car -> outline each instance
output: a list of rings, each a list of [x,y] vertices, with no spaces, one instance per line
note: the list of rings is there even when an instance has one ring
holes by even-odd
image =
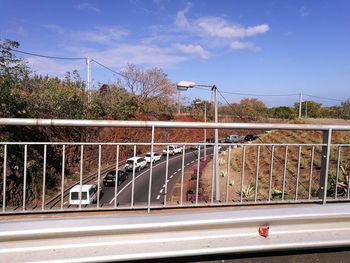
[[[225,143],[239,143],[240,141],[240,136],[236,134],[231,134],[233,135],[227,135],[225,138]]]
[[[198,149],[200,145],[192,145],[191,144],[190,149],[194,150],[198,150]],[[203,148],[203,146],[200,147]]]
[[[144,158],[140,157],[133,157],[131,158],[130,158],[126,161],[125,168],[126,171],[133,171],[135,168],[135,171],[140,171],[148,166],[147,162]]]
[[[182,147],[175,145],[169,145],[169,155],[174,155],[180,153],[182,153],[183,149]],[[167,155],[168,153],[167,149],[166,147],[163,151],[163,155]]]
[[[98,202],[97,201],[97,185],[92,184],[86,185],[81,185],[81,186],[78,184],[71,188],[69,192],[69,204],[72,205],[80,205],[78,204],[86,205],[90,204]],[[80,196],[80,191],[81,193],[81,199]]]
[[[257,135],[251,134],[249,134],[245,136],[244,141],[251,141],[255,140],[259,138]]]
[[[149,152],[146,154],[144,159],[145,159],[147,163],[150,163],[152,158],[152,162],[154,163],[160,160],[161,159],[161,155],[160,154],[155,152],[153,153],[153,157],[151,157],[151,152]]]
[[[116,170],[112,170],[112,171],[107,172],[104,178],[103,179],[103,185],[106,186],[115,186],[116,176]],[[118,186],[122,184],[128,177],[128,173],[126,171],[118,170],[118,180],[117,184]]]

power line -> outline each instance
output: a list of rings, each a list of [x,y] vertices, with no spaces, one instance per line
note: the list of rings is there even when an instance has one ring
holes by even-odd
[[[90,61],[92,61],[104,68],[112,72],[113,73],[128,79],[129,79],[131,78],[127,76],[108,67],[97,61],[93,59]]]
[[[30,55],[38,57],[48,58],[52,59],[67,60],[86,60],[86,58],[80,57],[62,57],[50,56],[44,55],[28,52],[23,51],[19,50],[11,49],[11,51],[12,51],[23,54]]]
[[[261,94],[245,93],[230,92],[226,91],[221,91],[221,93],[235,95],[252,96],[262,97],[263,96],[270,97],[268,96],[275,97],[291,96],[295,96],[300,95],[296,93],[292,94]]]
[[[305,94],[303,93],[304,96],[315,98],[326,100],[329,100],[341,102],[344,100],[342,100],[331,98],[316,96],[308,94]]]
[[[225,101],[230,108],[231,106],[231,108],[237,116],[241,116],[241,114],[237,113],[237,111],[233,106],[233,105],[228,102],[226,98],[222,95],[222,91],[221,93],[219,89],[217,89],[217,91],[219,94]]]
[[[226,99],[222,94],[226,94],[237,95],[246,96],[267,97],[279,97],[296,96],[300,95],[298,93],[290,94],[264,94],[244,93],[234,92],[224,91],[220,91],[218,90],[219,93],[226,102],[230,105]],[[62,57],[43,55],[35,53],[23,51],[15,49],[10,49],[14,52],[39,57],[52,59],[67,60],[87,60],[87,58],[81,57]],[[131,79],[131,78],[122,73],[118,72],[103,64],[93,59],[90,60],[92,61],[104,68],[115,74],[127,79]],[[325,100],[329,100],[333,101],[342,102],[343,100],[312,95],[310,94],[303,94],[304,96]],[[207,90],[209,90],[204,88],[196,86],[197,89]]]

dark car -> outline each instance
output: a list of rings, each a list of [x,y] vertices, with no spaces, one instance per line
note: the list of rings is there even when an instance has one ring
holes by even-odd
[[[251,141],[255,140],[259,138],[257,135],[251,134],[249,134],[245,136],[244,141]]]
[[[113,170],[107,173],[104,178],[103,181],[104,186],[115,186],[116,176],[116,172],[117,171]],[[118,186],[122,184],[128,177],[128,176],[127,172],[119,170],[118,171]]]

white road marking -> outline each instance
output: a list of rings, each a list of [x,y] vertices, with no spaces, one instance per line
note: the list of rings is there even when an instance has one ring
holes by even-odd
[[[164,183],[163,188],[166,186]]]
[[[190,165],[190,162],[189,162],[185,165]]]
[[[172,174],[175,175],[177,172],[176,171]]]
[[[164,189],[162,188],[160,191],[160,195],[162,193]]]
[[[65,205],[69,202],[67,201],[63,203],[65,204],[63,205]]]
[[[116,197],[111,198],[113,199],[109,202],[109,204],[113,204],[112,203],[115,199],[117,197],[120,195],[122,191],[124,191],[132,182],[132,180],[127,184],[120,190],[116,196]],[[148,172],[150,170],[148,169],[137,176],[135,178],[135,183],[137,178],[138,179],[141,176]],[[180,155],[175,157],[174,157],[170,159],[169,158],[169,162],[176,159],[181,158],[182,158],[182,155]],[[164,161],[158,164],[153,166],[153,168],[154,168],[162,164],[166,163],[166,161]],[[192,154],[192,152],[188,152],[184,154],[186,155],[185,156]],[[194,161],[190,162],[193,163],[194,163]],[[165,186],[166,185],[162,186],[165,187]]]
[[[177,172],[181,171],[181,169],[180,167],[177,171],[179,171]]]
[[[158,195],[156,199],[158,199],[156,200],[160,199],[160,195]]]
[[[170,180],[167,180],[168,183]]]
[[[169,179],[173,178],[173,176],[172,174],[169,178],[171,178]]]

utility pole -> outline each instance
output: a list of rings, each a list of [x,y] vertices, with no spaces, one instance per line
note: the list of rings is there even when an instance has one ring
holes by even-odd
[[[88,57],[86,58],[87,68],[87,83],[88,97],[88,101],[90,104],[91,100],[91,62],[90,57]]]
[[[218,130],[216,127],[215,132],[215,139],[214,156],[214,160],[213,158],[214,163],[215,183],[215,200],[218,201],[220,200],[220,193],[219,174],[219,165],[218,158],[219,160],[218,147]],[[216,125],[218,122],[218,103],[217,92],[217,88],[215,85],[212,88],[213,93],[214,91],[214,118]]]
[[[178,115],[182,114],[181,113],[181,109],[180,98],[180,91],[178,94]]]
[[[299,98],[299,120],[302,116],[302,112],[301,114],[302,106],[302,94],[300,91]]]

